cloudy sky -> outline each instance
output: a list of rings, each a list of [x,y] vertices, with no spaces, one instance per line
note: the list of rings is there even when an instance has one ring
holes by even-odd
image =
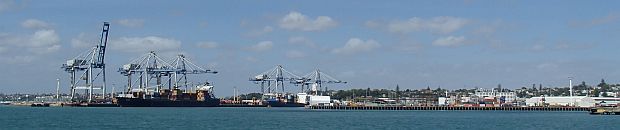
[[[289,71],[302,75],[318,68],[338,79],[348,81],[349,84],[328,85],[330,89],[370,88],[393,88],[398,84],[402,88],[417,89],[431,87],[453,88],[494,87],[501,83],[504,88],[516,88],[536,83],[545,86],[567,86],[567,76],[593,84],[603,78],[612,83],[618,83],[620,76],[618,54],[620,46],[620,10],[618,1],[519,1],[515,0],[499,1],[460,0],[446,1],[369,1],[316,1],[312,2],[264,1],[243,2],[233,1],[206,2],[200,1],[167,3],[163,1],[133,1],[115,0],[102,2],[77,0],[73,1],[24,1],[0,0],[0,93],[50,93],[54,91],[56,78],[61,78],[64,92],[68,92],[68,74],[59,68],[65,61],[96,45],[103,21],[111,22],[109,48],[107,58],[109,84],[114,84],[118,90],[125,84],[125,79],[116,71],[118,67],[151,50],[157,51],[160,55],[169,57],[182,53],[199,65],[217,70],[219,74],[203,76],[214,82],[217,96],[232,96],[232,87],[238,87],[242,93],[260,91],[258,87],[246,79],[281,64]],[[290,86],[288,90],[299,90]]]

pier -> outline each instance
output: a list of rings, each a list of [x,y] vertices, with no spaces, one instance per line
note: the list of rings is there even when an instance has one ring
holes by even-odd
[[[343,110],[438,110],[449,111],[453,110],[458,111],[465,111],[469,110],[476,111],[590,111],[591,108],[587,107],[465,107],[443,106],[306,106],[306,109],[320,109]]]

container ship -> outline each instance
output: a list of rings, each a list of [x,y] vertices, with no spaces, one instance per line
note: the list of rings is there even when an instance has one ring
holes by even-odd
[[[214,88],[207,82],[206,84],[197,86],[195,92],[182,92],[179,88],[169,89],[163,89],[158,92],[148,94],[144,91],[135,91],[128,94],[124,94],[119,96],[114,99],[115,104],[121,107],[215,107],[220,106],[220,99],[214,97],[212,89]]]

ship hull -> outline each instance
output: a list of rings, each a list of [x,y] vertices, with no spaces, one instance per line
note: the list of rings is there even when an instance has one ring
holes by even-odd
[[[121,107],[215,107],[220,106],[220,100],[218,99],[208,99],[204,101],[188,100],[179,100],[175,101],[166,99],[151,99],[129,98],[119,97],[116,99],[116,103]]]
[[[303,107],[306,105],[304,104],[298,103],[282,102],[267,102],[267,106],[270,107]]]

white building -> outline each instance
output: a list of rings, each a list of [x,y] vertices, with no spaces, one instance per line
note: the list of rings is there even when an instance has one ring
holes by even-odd
[[[595,106],[595,101],[591,98],[593,97],[579,96],[575,96],[571,97],[533,97],[526,100],[526,105],[529,106],[545,106],[545,104],[552,106],[570,106],[587,107],[591,107]]]
[[[449,104],[448,101],[449,99],[445,97],[438,97],[438,105],[443,106],[445,106]]]
[[[567,106],[588,107],[594,107],[598,104],[610,105],[616,105],[620,102],[620,98],[600,97],[594,97],[578,96],[575,96],[571,97],[533,97],[526,100],[526,105],[529,106],[544,106],[543,101],[542,99],[545,99],[544,103],[553,106]]]
[[[505,97],[505,101],[508,102],[510,102],[516,99],[517,97],[515,92],[500,92],[490,89],[492,90],[484,89],[478,89],[475,93],[476,96],[482,98],[494,98],[499,100],[501,97]]]

